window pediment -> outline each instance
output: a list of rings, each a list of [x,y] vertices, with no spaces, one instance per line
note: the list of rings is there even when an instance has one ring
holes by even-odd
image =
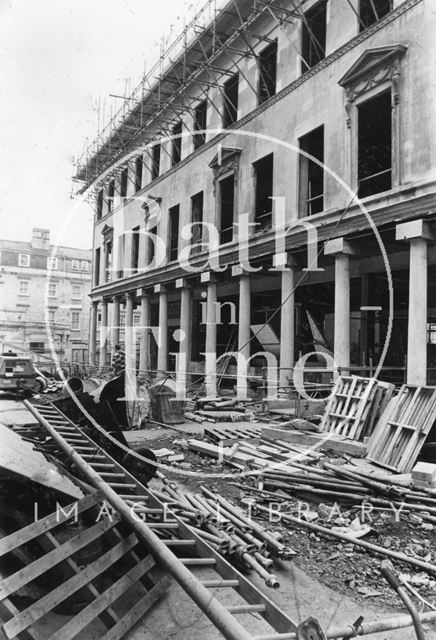
[[[104,242],[105,243],[111,242],[113,237],[113,227],[108,225],[105,225],[102,230],[101,232],[103,236]]]
[[[378,71],[381,67],[390,68],[403,56],[407,49],[405,45],[398,44],[389,46],[375,47],[364,52],[348,71],[339,81],[339,85],[345,88],[360,81]]]

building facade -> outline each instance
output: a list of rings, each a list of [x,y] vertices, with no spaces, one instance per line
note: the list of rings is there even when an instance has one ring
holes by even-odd
[[[91,251],[51,245],[49,230],[34,228],[30,242],[0,240],[0,289],[1,293],[0,312],[0,346],[2,353],[9,349],[21,353],[31,353],[41,364],[48,363],[54,359],[53,350],[61,362],[88,363],[89,299],[91,287]]]
[[[296,363],[316,350],[311,362],[320,362],[331,350],[335,366],[344,372],[377,373],[383,379],[422,384],[436,382],[435,214],[436,210],[436,45],[434,0],[322,0],[318,1],[236,0],[185,35],[179,58],[173,53],[158,78],[141,87],[121,121],[112,123],[77,171],[77,177],[95,198],[90,358],[107,364],[111,346],[120,340],[120,312],[125,315],[125,347],[132,369],[205,373],[208,393],[214,393],[217,373],[224,369],[224,353],[230,354],[240,396],[247,393],[247,374],[265,366],[276,367],[281,385],[286,385]],[[137,332],[132,318],[139,313]]]

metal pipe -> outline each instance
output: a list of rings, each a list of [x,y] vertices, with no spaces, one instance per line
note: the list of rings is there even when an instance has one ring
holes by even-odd
[[[277,553],[281,553],[285,551],[285,546],[270,534],[262,527],[252,520],[247,521],[251,527],[252,531],[268,543]],[[240,516],[233,505],[219,495],[213,493],[203,486],[201,486],[203,493],[214,500],[216,500],[228,509],[232,514],[234,511],[239,518]]]
[[[413,621],[410,615],[403,615],[383,620],[367,621],[362,621],[356,631],[352,625],[348,625],[341,627],[334,627],[326,631],[326,639],[333,640],[345,638],[349,638],[405,628],[413,626]],[[298,640],[297,632],[290,632],[281,634],[275,633],[259,635],[252,637],[252,640]],[[433,611],[419,614],[419,618],[422,623],[428,623],[436,621],[436,612]]]
[[[417,611],[408,595],[405,587],[400,581],[393,568],[392,563],[388,560],[382,560],[381,565],[381,572],[383,576],[401,599],[409,612],[412,618],[414,624],[417,640],[425,640],[425,633],[419,616],[419,612]]]
[[[281,519],[294,524],[321,534],[326,536],[330,536],[341,540],[373,551],[379,555],[390,557],[404,562],[417,567],[431,573],[436,574],[436,566],[427,562],[422,561],[418,559],[410,557],[403,553],[390,550],[349,535],[334,531],[316,524],[304,521],[288,514],[281,513]],[[265,513],[269,513],[269,510],[257,504],[256,509]]]

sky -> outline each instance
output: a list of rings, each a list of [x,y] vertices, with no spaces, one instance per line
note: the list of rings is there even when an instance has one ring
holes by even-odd
[[[73,160],[97,134],[99,105],[102,119],[104,107],[106,121],[112,108],[120,107],[122,102],[109,94],[124,95],[126,90],[137,85],[145,69],[151,68],[158,57],[162,37],[168,38],[182,31],[184,23],[203,2],[195,0],[0,0],[0,239],[30,241],[32,227],[51,229],[51,243],[88,249],[92,246],[92,212],[89,204],[71,199],[73,167]]]

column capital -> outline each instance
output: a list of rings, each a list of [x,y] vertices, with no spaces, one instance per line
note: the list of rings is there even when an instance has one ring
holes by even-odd
[[[148,289],[146,288],[142,288],[137,290],[137,297],[143,298],[147,298],[150,297],[151,293],[152,292]]]
[[[421,219],[409,221],[396,225],[396,235],[395,239],[398,241],[410,241],[416,239],[422,239],[430,242],[435,241],[435,237],[429,227],[428,223]]]
[[[234,277],[239,277],[251,275],[252,272],[246,270],[240,265],[233,265],[231,268],[231,276]]]
[[[190,282],[187,279],[183,278],[179,278],[181,279],[176,279],[175,284],[175,288],[178,289],[186,288],[190,288],[191,286]]]
[[[203,284],[213,283],[217,282],[217,276],[216,272],[212,271],[205,271],[200,273],[200,282]]]
[[[343,237],[340,237],[327,241],[324,247],[324,255],[356,255],[357,253],[356,249],[352,245],[352,244]]]
[[[154,293],[159,293],[157,294],[163,293],[167,293],[167,289],[166,285],[162,284],[158,284],[154,286]]]
[[[275,254],[273,256],[273,267],[276,269],[284,269],[297,268],[300,266],[299,261],[296,257],[292,256],[292,254],[287,252]]]

